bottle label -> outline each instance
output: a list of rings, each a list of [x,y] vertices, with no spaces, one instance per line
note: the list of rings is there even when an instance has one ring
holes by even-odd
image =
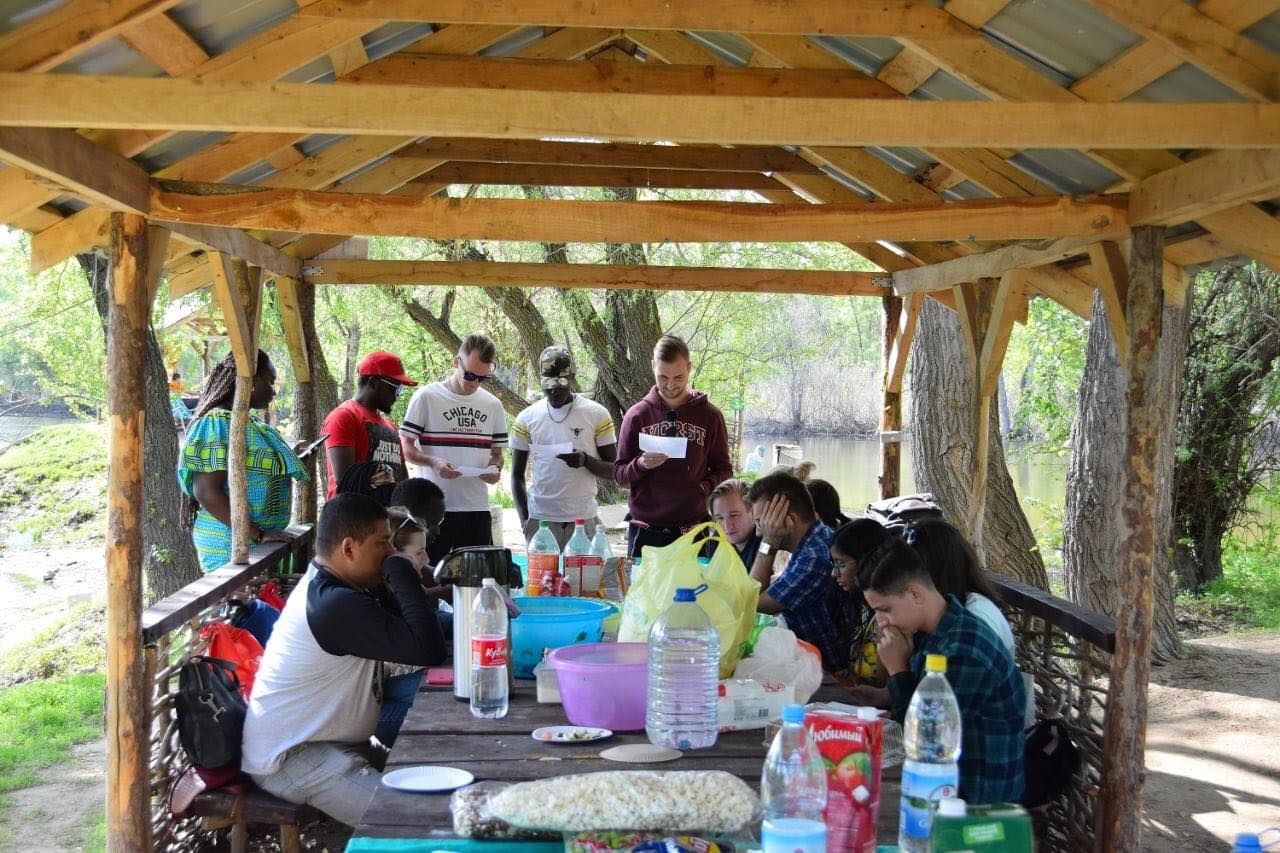
[[[544,575],[548,573],[554,577],[558,573],[559,563],[559,555],[546,553],[530,553],[527,559],[528,565],[527,569],[526,590],[529,596],[547,595],[554,594],[552,590],[547,588],[543,582]]]
[[[958,796],[958,768],[956,764],[932,764],[908,760],[903,763],[901,790],[900,835],[922,841],[929,840],[932,816],[940,799]]]
[[[495,667],[507,665],[508,649],[508,641],[506,637],[477,636],[471,640],[471,661],[473,667]]]
[[[602,561],[600,557],[588,554],[582,555],[568,555],[564,556],[565,575],[570,587],[570,594],[575,596],[588,597],[599,597],[602,572]]]

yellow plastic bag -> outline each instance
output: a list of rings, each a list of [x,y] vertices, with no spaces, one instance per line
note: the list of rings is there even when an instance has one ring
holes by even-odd
[[[696,599],[720,636],[720,678],[732,676],[754,624],[760,584],[749,576],[736,550],[718,523],[707,522],[692,529],[675,542],[665,547],[646,546],[643,550],[640,570],[624,600],[618,638],[620,642],[647,642],[650,625],[672,604],[677,587],[695,588],[705,583],[709,588]],[[720,542],[709,563],[703,566],[697,558],[704,546],[711,541]],[[706,538],[698,538],[707,530],[712,534]]]

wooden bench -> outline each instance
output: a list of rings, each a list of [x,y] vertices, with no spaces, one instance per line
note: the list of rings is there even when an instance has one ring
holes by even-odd
[[[282,853],[302,853],[300,830],[302,826],[320,819],[323,815],[312,807],[290,803],[251,785],[247,791],[237,794],[224,790],[207,791],[197,795],[189,813],[201,817],[204,828],[212,830],[231,827],[231,853],[246,853],[249,824],[277,825]]]

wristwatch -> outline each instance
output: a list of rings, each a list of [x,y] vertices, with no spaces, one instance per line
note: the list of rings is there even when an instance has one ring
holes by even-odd
[[[774,550],[774,546],[772,546],[766,542],[761,541],[757,551],[758,555],[767,555]]]

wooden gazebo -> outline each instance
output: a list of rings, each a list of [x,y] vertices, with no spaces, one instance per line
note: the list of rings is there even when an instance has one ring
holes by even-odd
[[[929,296],[959,310],[980,391],[977,472],[984,472],[985,414],[1012,327],[1033,297],[1049,297],[1087,318],[1097,289],[1128,377],[1128,462],[1119,618],[1111,672],[1099,847],[1135,850],[1139,832],[1153,560],[1154,473],[1160,448],[1155,386],[1161,301],[1183,299],[1188,269],[1239,254],[1280,269],[1280,3],[1275,0],[771,0],[672,3],[667,0],[257,0],[35,0],[0,6],[0,223],[30,231],[36,270],[98,246],[114,261],[109,343],[111,427],[108,637],[108,831],[111,850],[149,848],[144,665],[139,643],[143,359],[136,356],[162,273],[172,299],[210,284],[247,383],[264,282],[275,282],[296,378],[309,389],[305,289],[322,284],[370,283],[765,291],[882,297],[886,308],[885,433],[901,429],[899,390],[921,301]],[[847,245],[884,272],[316,259],[355,234],[561,242],[836,241]],[[454,184],[691,188],[753,192],[757,202],[608,201],[446,198]],[[886,444],[885,489],[896,490],[897,445]],[[973,513],[980,518],[984,477],[975,473]]]

